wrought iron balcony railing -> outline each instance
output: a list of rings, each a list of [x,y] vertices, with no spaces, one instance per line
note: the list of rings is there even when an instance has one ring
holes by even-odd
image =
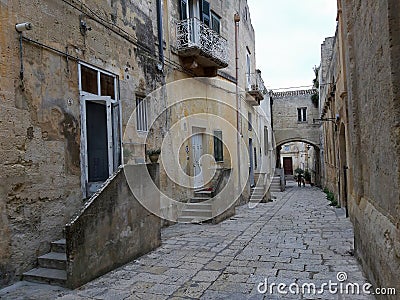
[[[221,68],[228,66],[228,51],[227,40],[222,37],[197,18],[188,18],[190,19],[183,20],[178,23],[176,28],[177,32],[177,48],[179,55],[186,56],[201,56],[210,60],[210,63],[216,67]]]
[[[259,105],[260,101],[264,99],[264,95],[268,92],[267,91],[265,87],[264,82],[261,76],[261,72],[257,70],[256,73],[247,73],[246,76],[246,90],[251,97],[248,97],[248,102],[253,105]]]
[[[251,91],[260,91],[263,95],[266,93],[266,89],[264,83],[264,82],[261,76],[261,72],[256,71],[256,73],[247,73],[246,76],[247,86],[246,90],[250,92]]]

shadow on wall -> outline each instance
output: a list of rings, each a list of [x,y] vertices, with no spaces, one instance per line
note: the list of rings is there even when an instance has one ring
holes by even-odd
[[[130,165],[120,169],[111,177],[107,181],[102,188],[86,202],[81,210],[66,227],[67,267],[67,287],[75,288],[137,258],[161,245],[161,219],[145,209],[132,193],[125,175],[133,176],[134,180],[129,181],[142,188],[144,195],[151,185],[159,186],[159,164],[150,164],[148,165]],[[142,172],[148,172],[153,180],[152,183],[144,182]],[[152,200],[159,205],[159,194],[157,199]]]

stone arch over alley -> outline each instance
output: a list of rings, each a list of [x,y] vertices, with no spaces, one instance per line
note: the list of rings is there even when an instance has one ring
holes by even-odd
[[[315,120],[319,118],[318,107],[312,102],[311,97],[316,91],[311,89],[308,90],[300,90],[281,92],[272,92],[272,122],[275,138],[277,159],[276,164],[276,168],[284,168],[282,160],[282,146],[289,147],[291,143],[295,143],[299,142],[305,144],[306,149],[313,148],[312,154],[312,158],[314,162],[315,184],[320,186],[321,162],[321,154],[320,123]],[[298,149],[297,155],[302,156],[301,152],[306,152]],[[309,169],[308,163],[302,167]],[[308,162],[308,149],[306,155]]]

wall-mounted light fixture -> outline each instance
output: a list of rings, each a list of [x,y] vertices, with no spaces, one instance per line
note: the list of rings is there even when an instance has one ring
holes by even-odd
[[[20,33],[27,30],[31,30],[33,29],[33,25],[29,22],[25,22],[23,23],[19,23],[15,25],[15,27],[16,31]]]
[[[23,23],[17,23],[15,26],[16,31],[19,33],[19,41],[20,59],[20,78],[22,82],[24,76],[23,57],[22,37],[22,32],[24,31],[31,30],[33,29],[33,25],[29,22],[25,22]]]
[[[87,31],[91,31],[92,30],[91,27],[89,27],[84,19],[82,18],[84,18],[81,14],[80,19],[80,33],[84,36],[86,35]]]
[[[335,124],[335,131],[337,131],[337,124],[339,123],[340,119],[340,115],[338,114],[336,114],[335,118],[321,118],[317,119],[313,118],[313,124],[315,124],[317,122],[329,122],[329,121]]]

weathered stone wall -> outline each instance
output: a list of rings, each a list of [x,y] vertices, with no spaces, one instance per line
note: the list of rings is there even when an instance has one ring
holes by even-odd
[[[399,32],[400,4],[397,0],[372,1],[374,0],[359,1],[341,0],[346,51],[345,59],[347,68],[349,134],[352,145],[350,154],[353,183],[350,186],[349,205],[350,213],[355,229],[355,244],[356,250],[371,281],[378,287],[395,287],[400,291],[400,283],[398,276],[400,269],[400,203],[399,140],[400,96],[399,89],[400,37]],[[397,299],[395,295],[392,299]]]
[[[62,237],[62,227],[81,205],[81,114],[80,110],[77,61],[72,58],[66,60],[65,55],[27,41],[23,42],[24,81],[19,80],[19,36],[14,27],[16,23],[30,21],[33,25],[33,30],[24,32],[24,36],[62,52],[66,52],[80,60],[118,76],[122,111],[122,123],[126,124],[135,106],[135,92],[147,93],[155,88],[160,80],[160,74],[156,67],[155,35],[157,34],[156,13],[151,2],[107,1],[87,1],[74,7],[67,4],[76,5],[75,1],[33,1],[13,0],[0,2],[0,98],[1,102],[0,119],[0,154],[1,158],[0,191],[0,285],[7,284],[35,265],[37,256],[47,252],[51,241]],[[91,30],[82,35],[79,26],[80,20],[85,21]],[[124,29],[125,35],[116,25]]]
[[[236,128],[236,103],[234,83],[236,74],[235,57],[235,27],[234,16],[237,11],[241,18],[239,25],[238,48],[238,65],[239,69],[238,82],[241,98],[241,115],[242,121],[239,129],[243,134],[243,141],[248,144],[249,138],[253,139],[255,148],[259,149],[263,147],[262,136],[257,134],[262,126],[270,124],[270,120],[259,106],[252,106],[245,102],[246,76],[246,54],[248,50],[251,57],[251,73],[256,73],[255,34],[251,22],[247,1],[220,1],[214,0],[209,2],[211,10],[221,17],[220,35],[226,39],[228,44],[228,67],[219,70],[219,74],[216,78],[229,82],[231,92],[228,96],[223,95],[219,100],[224,103],[229,103],[233,109],[225,110],[224,104],[218,105],[212,104],[204,95],[204,90],[199,89],[194,85],[190,85],[190,95],[204,98],[204,101],[199,101],[187,108],[183,105],[176,105],[171,109],[169,121],[171,126],[191,114],[203,112],[221,116]],[[183,65],[182,60],[177,53],[176,46],[177,41],[176,32],[176,25],[180,20],[179,1],[169,1],[165,9],[165,23],[166,54],[168,58],[179,64]],[[166,175],[165,171],[161,168],[161,188],[164,192],[180,201],[186,201],[193,192],[173,182]],[[197,68],[184,70],[180,69],[171,70],[167,68],[167,82],[172,82],[177,80],[191,78],[190,72],[198,72]],[[205,121],[198,118],[196,126],[204,128],[209,132],[224,127],[223,122]],[[230,168],[237,164],[236,147],[233,143],[233,149],[229,149],[230,153],[225,162],[219,166]],[[267,162],[273,154],[263,152],[258,157],[258,172],[262,164],[264,172],[269,173],[266,169]],[[241,172],[243,177],[247,177],[248,171],[248,164],[245,158],[248,151],[248,147],[241,148],[242,158]],[[194,171],[189,169],[192,164],[190,151],[189,159],[184,152],[182,156],[184,161],[181,167],[189,174]],[[247,121],[248,112],[252,114],[253,124],[257,131],[248,130]],[[188,123],[183,126],[179,135],[190,133],[191,127]],[[175,103],[175,93],[168,92],[168,104]],[[212,143],[207,143],[208,147],[204,152],[212,155]],[[249,186],[245,189],[244,194],[248,197],[250,191]],[[233,168],[233,175],[236,179],[238,168]],[[233,136],[228,143],[235,142],[236,136]],[[190,139],[183,145],[190,147]],[[228,138],[227,134],[223,131],[223,138]],[[208,165],[203,168],[208,170]],[[195,95],[195,91],[200,91]]]
[[[286,96],[282,96],[278,98],[273,97],[274,100],[272,108],[274,132],[276,144],[278,146],[291,141],[302,141],[307,142],[319,147],[319,139],[318,122],[313,125],[313,119],[319,118],[318,108],[314,106],[311,100],[311,95],[306,93],[302,94],[297,94]],[[306,106],[307,110],[307,122],[298,122],[298,113],[297,108],[301,108]]]
[[[148,211],[143,207],[141,201],[146,200],[155,204],[159,212],[160,199],[159,195],[149,193],[152,189],[153,182],[148,182],[144,179],[143,172],[148,172],[157,187],[159,184],[159,169],[158,164],[143,165],[134,166],[128,165],[118,171],[114,176],[110,178],[102,189],[84,204],[83,208],[66,227],[67,257],[67,285],[71,288],[75,288],[120,266],[158,247],[161,243],[161,222],[159,217]],[[131,192],[141,188],[143,192],[138,200],[138,195]]]

